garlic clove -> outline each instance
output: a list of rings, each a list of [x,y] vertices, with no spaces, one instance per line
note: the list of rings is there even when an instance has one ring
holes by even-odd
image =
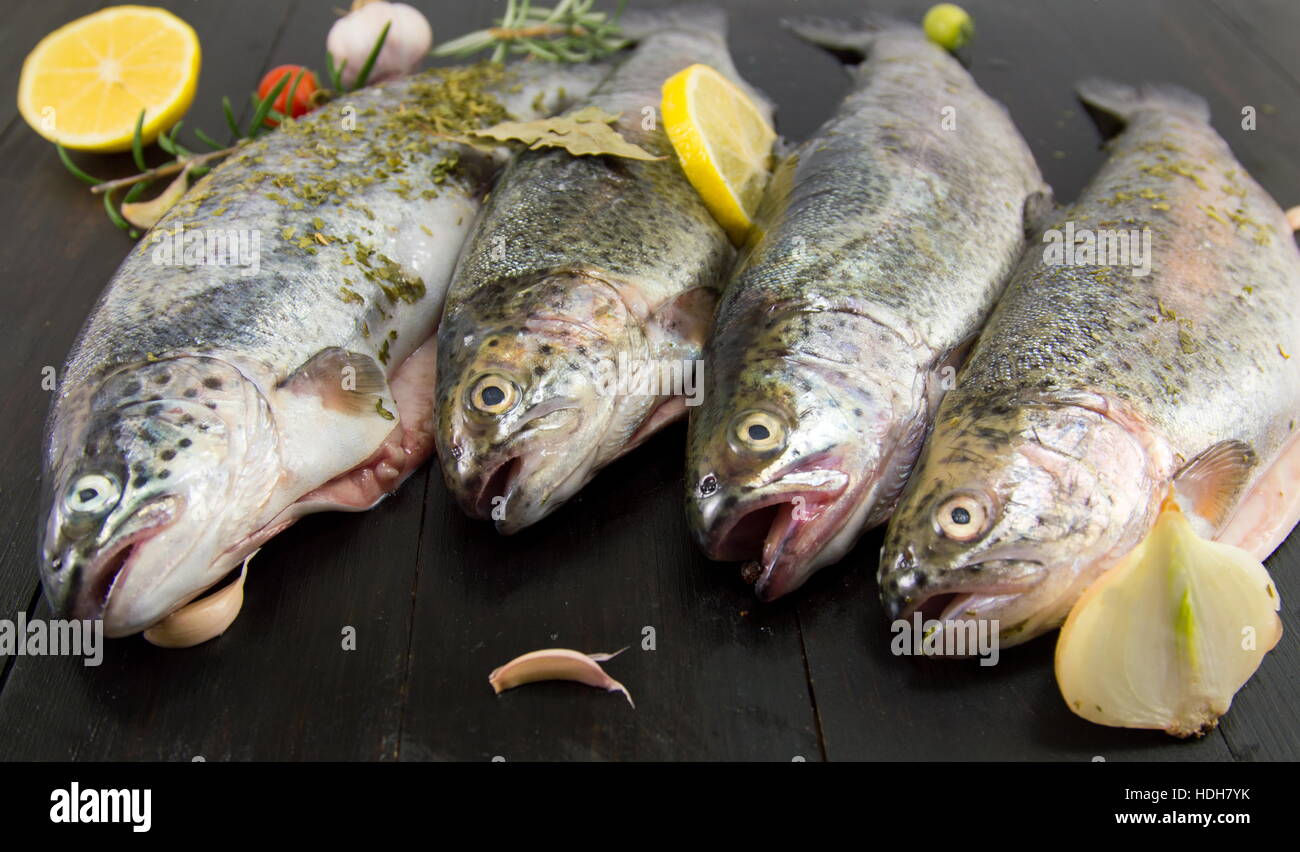
[[[1288,225],[1293,232],[1300,232],[1300,206],[1290,208],[1285,213]]]
[[[151,228],[176,204],[189,188],[188,177],[194,164],[190,163],[185,165],[179,175],[171,181],[165,190],[155,198],[142,202],[125,202],[120,205],[122,216],[132,224],[145,229]]]
[[[569,680],[623,694],[631,706],[636,708],[631,695],[623,685],[609,676],[598,663],[611,660],[627,648],[611,653],[599,653],[587,654],[568,649],[545,649],[524,654],[497,668],[489,676],[489,681],[496,694],[529,683],[548,680]]]
[[[239,574],[235,581],[219,591],[181,608],[146,630],[143,635],[146,640],[159,647],[170,648],[189,648],[210,640],[224,633],[233,623],[241,609],[244,599],[243,592],[248,563],[258,551],[254,552],[245,558]]]
[[[1090,721],[1109,726],[1163,730],[1177,737],[1199,736],[1211,730],[1281,636],[1280,597],[1265,567],[1244,549],[1198,537],[1186,517],[1170,499],[1165,504],[1151,533],[1130,553],[1093,583],[1075,605],[1060,632],[1054,665],[1059,688],[1071,711]]]

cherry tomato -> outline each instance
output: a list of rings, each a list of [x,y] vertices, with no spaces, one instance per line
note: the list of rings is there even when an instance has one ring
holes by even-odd
[[[306,114],[314,108],[311,98],[318,88],[317,81],[313,73],[298,65],[282,65],[271,70],[263,78],[258,86],[257,95],[259,99],[265,98],[275,87],[282,77],[288,76],[289,80],[274,102],[273,108],[281,113],[296,117]],[[285,104],[288,97],[290,88],[294,88],[291,111],[286,110]],[[265,126],[276,127],[279,121],[269,116],[264,121]],[[302,74],[295,88],[294,81],[301,70]]]

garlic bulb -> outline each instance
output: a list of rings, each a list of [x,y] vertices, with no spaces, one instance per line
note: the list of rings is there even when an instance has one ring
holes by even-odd
[[[351,88],[386,24],[391,23],[388,34],[366,82],[370,84],[405,76],[414,71],[431,48],[433,34],[428,20],[417,10],[407,4],[388,2],[384,0],[355,0],[349,13],[334,23],[327,37],[327,50],[337,66],[342,66],[341,80],[346,87]]]

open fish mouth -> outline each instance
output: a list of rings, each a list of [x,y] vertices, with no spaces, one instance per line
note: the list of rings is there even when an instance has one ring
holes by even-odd
[[[771,601],[798,587],[818,567],[814,561],[839,528],[839,520],[847,504],[841,498],[848,486],[848,477],[837,471],[826,471],[831,475],[825,485],[812,487],[793,487],[759,496],[742,508],[738,507],[727,513],[729,520],[715,529],[704,543],[707,554],[716,561],[743,562],[742,577],[755,585],[755,593],[761,600]]]
[[[512,456],[503,460],[484,473],[481,486],[463,508],[472,516],[481,519],[492,519],[494,511],[497,507],[508,502],[523,465],[522,456]]]
[[[167,512],[156,522],[132,532],[95,557],[82,568],[80,584],[69,606],[69,613],[73,618],[85,620],[101,619],[105,617],[114,590],[121,587],[145,543],[162,532],[174,522],[177,513]]]
[[[904,595],[884,595],[884,605],[892,619],[907,619],[918,613],[926,620],[991,619],[1014,608],[1024,594],[1037,587],[1048,574],[1043,562],[1031,560],[992,559],[963,566],[961,579],[929,583]]]

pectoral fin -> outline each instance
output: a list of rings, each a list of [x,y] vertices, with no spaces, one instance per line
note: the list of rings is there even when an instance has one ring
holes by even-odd
[[[382,368],[372,357],[332,346],[319,352],[277,385],[293,393],[318,396],[326,408],[348,414],[378,413],[388,390],[388,383]]]
[[[711,331],[719,292],[708,287],[698,287],[682,293],[660,310],[653,319],[661,332],[685,345],[688,350],[701,351]]]
[[[1198,516],[1206,521],[1214,531],[1219,529],[1235,509],[1238,499],[1250,481],[1257,462],[1256,453],[1242,441],[1230,440],[1213,445],[1186,464],[1175,476],[1174,485],[1179,501],[1185,512]]]

